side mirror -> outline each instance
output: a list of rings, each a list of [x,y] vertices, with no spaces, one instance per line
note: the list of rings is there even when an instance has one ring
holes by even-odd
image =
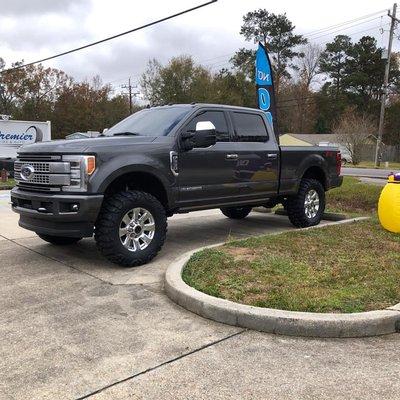
[[[209,121],[201,121],[196,123],[196,127],[194,132],[192,131],[183,132],[181,136],[182,146],[185,151],[188,151],[194,148],[206,148],[215,144],[216,142],[216,131],[215,127],[213,123]]]
[[[216,129],[213,123],[209,121],[201,121],[196,124],[196,131],[194,137],[194,148],[206,148],[215,144],[216,142]]]

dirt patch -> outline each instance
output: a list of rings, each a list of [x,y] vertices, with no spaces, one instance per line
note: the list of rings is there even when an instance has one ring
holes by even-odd
[[[237,247],[227,247],[225,250],[226,253],[232,255],[234,259],[234,261],[252,261],[257,258],[257,255],[256,255],[254,250],[253,249]]]

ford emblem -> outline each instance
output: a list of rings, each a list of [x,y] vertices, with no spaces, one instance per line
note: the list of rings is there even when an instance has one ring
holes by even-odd
[[[22,165],[20,174],[22,179],[26,181],[31,179],[33,176],[35,171],[33,166],[30,164],[26,164]]]

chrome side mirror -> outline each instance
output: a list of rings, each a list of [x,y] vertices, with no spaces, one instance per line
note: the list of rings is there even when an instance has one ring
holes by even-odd
[[[199,131],[212,130],[216,131],[214,130],[216,129],[214,125],[211,121],[200,121],[196,123],[196,129],[195,127],[196,132]]]

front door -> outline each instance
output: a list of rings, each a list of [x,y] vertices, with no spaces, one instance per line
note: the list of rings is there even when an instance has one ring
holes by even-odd
[[[231,139],[231,133],[228,127],[226,111],[218,110],[201,110],[181,131],[194,131],[197,123],[201,121],[208,121],[212,122],[216,129],[216,144],[207,148],[195,148],[189,151],[179,153],[179,173],[178,177],[179,187],[179,199],[180,207],[193,207],[197,206],[222,203],[236,193],[235,180],[235,168],[236,162],[235,144]]]

